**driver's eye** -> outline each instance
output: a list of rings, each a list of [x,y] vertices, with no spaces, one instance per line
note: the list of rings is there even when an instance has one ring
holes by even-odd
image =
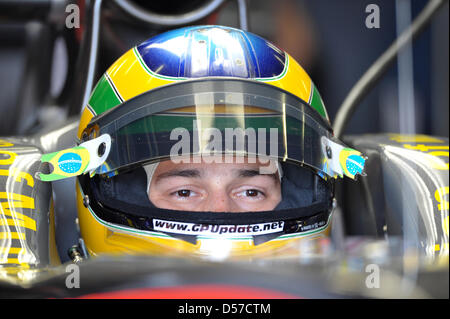
[[[177,190],[177,195],[180,197],[189,197],[191,195],[191,191],[189,190],[179,190],[178,192]]]
[[[254,197],[258,196],[260,192],[258,190],[250,189],[248,190],[246,190],[246,196],[250,197]]]

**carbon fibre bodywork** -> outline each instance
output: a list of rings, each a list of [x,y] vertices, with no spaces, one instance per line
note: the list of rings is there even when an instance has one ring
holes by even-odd
[[[449,179],[448,170],[449,142],[447,138],[418,135],[378,134],[365,135],[346,137],[349,144],[358,149],[368,156],[367,167],[367,176],[362,178],[356,183],[345,182],[343,189],[343,206],[346,212],[346,225],[349,234],[358,235],[365,235],[370,234],[379,238],[384,236],[403,235],[410,245],[418,246],[427,256],[434,258],[442,254],[448,254],[448,209]],[[361,214],[362,210],[367,213]]]
[[[3,267],[22,267],[26,268],[37,267],[47,267],[50,263],[50,215],[51,185],[40,182],[34,178],[34,173],[40,169],[40,163],[41,149],[26,138],[10,138],[1,142],[0,181],[1,188],[0,195],[2,206],[0,224],[0,258]]]

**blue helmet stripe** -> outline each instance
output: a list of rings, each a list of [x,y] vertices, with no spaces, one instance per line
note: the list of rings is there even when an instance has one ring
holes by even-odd
[[[285,65],[285,53],[267,41],[253,34],[232,28],[219,26],[198,26],[169,31],[154,37],[140,45],[136,47],[144,62],[151,71],[162,76],[189,78],[193,77],[216,76],[229,76],[247,78],[269,78],[278,76],[283,72]]]

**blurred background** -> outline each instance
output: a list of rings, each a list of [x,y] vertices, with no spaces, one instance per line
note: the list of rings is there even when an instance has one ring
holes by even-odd
[[[88,7],[92,7],[94,1],[84,0],[72,1],[0,0],[0,113],[0,136],[33,134],[43,128],[60,123],[79,112],[85,69],[81,61],[87,41],[86,31],[90,26]],[[337,110],[352,87],[368,68],[385,50],[426,4],[427,0],[345,0],[341,1],[321,0],[247,0],[247,29],[268,39],[292,55],[309,73],[321,93],[333,124]],[[449,11],[448,2],[403,56],[402,68],[396,63],[362,102],[349,123],[345,134],[354,134],[380,132],[399,132],[402,119],[409,118],[414,123],[407,128],[412,132],[448,137],[449,133],[449,63]],[[100,17],[98,55],[94,83],[117,58],[131,47],[156,34],[175,27],[144,24],[130,17],[112,0],[104,0]],[[128,0],[139,10],[165,15],[177,14],[200,8],[207,2],[214,3],[219,1],[180,1],[174,0],[156,1]],[[221,2],[212,12],[189,24],[217,24],[238,27],[242,25],[238,8],[242,1],[230,0]],[[64,11],[68,4],[76,4],[80,12],[80,27],[68,29],[65,24],[68,13]],[[379,7],[379,28],[366,27],[367,7],[370,3]],[[412,116],[405,114],[399,99],[405,82],[407,99],[406,109]]]

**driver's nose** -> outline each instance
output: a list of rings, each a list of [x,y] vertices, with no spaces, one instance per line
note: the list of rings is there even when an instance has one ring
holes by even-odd
[[[231,198],[230,198],[226,192],[222,191],[218,192],[216,192],[209,197],[204,206],[202,210],[206,211],[215,212],[233,212],[238,211],[238,209]]]

